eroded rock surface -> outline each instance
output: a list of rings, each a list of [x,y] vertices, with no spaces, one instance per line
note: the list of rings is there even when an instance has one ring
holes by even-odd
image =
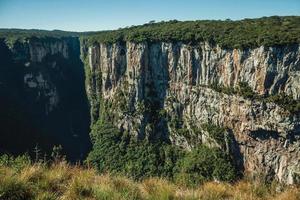
[[[237,50],[222,49],[218,46],[213,46],[207,43],[200,43],[196,45],[190,45],[179,42],[171,43],[162,42],[152,43],[128,43],[102,44],[96,44],[82,49],[89,49],[82,52],[86,64],[87,76],[87,90],[91,106],[93,122],[102,117],[100,108],[105,109],[110,120],[122,130],[126,130],[139,138],[162,139],[169,140],[174,144],[189,149],[200,143],[208,143],[207,134],[201,127],[204,123],[209,123],[227,128],[232,134],[237,147],[233,149],[237,163],[241,163],[245,170],[253,175],[262,174],[288,184],[299,182],[300,170],[300,120],[298,116],[273,103],[269,103],[259,100],[249,100],[237,95],[229,95],[210,89],[211,84],[235,88],[242,82],[246,82],[258,95],[269,95],[281,93],[292,96],[295,100],[300,99],[300,46],[296,44],[278,47],[261,47],[253,49]]]

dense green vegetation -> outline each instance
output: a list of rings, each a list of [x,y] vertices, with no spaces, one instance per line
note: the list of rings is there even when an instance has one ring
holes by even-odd
[[[210,137],[213,138],[223,149],[225,146],[225,133],[226,129],[222,127],[220,127],[210,123],[207,123],[202,125],[203,130],[204,130],[208,132]]]
[[[271,95],[265,98],[264,100],[267,102],[272,102],[276,104],[294,114],[300,114],[300,100],[294,100],[293,97],[280,93],[279,94]]]
[[[218,92],[224,93],[229,95],[236,94],[245,98],[253,100],[259,98],[258,94],[255,93],[249,85],[245,82],[240,82],[236,88],[232,87],[228,87],[220,85],[216,85],[216,84],[208,86]]]
[[[90,43],[98,42],[111,43],[119,41],[127,41],[140,42],[147,41],[151,42],[160,41],[181,41],[189,43],[194,42],[205,41],[218,44],[225,48],[238,48],[255,47],[263,45],[267,46],[291,44],[292,43],[300,43],[300,17],[296,16],[282,17],[275,16],[271,17],[266,17],[255,19],[247,19],[236,21],[227,20],[223,21],[219,20],[208,20],[188,21],[180,22],[182,21],[173,20],[166,22],[152,23],[120,29],[113,31],[105,31],[89,34],[88,38]]]
[[[234,181],[237,177],[236,170],[229,156],[221,150],[216,148],[211,149],[201,145],[190,152],[183,150],[163,142],[152,142],[145,140],[138,141],[130,137],[129,134],[122,133],[109,123],[98,122],[94,126],[91,134],[93,142],[93,149],[90,153],[87,159],[87,162],[96,167],[100,172],[109,172],[115,174],[127,175],[136,179],[143,179],[148,177],[157,176],[167,177],[167,178],[190,185],[194,185],[206,181],[216,179],[224,181]]]
[[[30,37],[34,36],[39,37],[56,37],[73,36],[77,36],[81,33],[79,32],[74,32],[58,30],[52,30],[52,31],[36,29],[10,29],[0,28],[0,37],[4,37],[3,38],[12,36],[13,35],[21,37]]]
[[[172,176],[175,164],[180,155],[180,151],[169,145],[158,142],[156,143],[151,143],[148,141],[136,141],[127,134],[126,133],[122,133],[112,125],[108,123],[103,123],[97,122],[94,126],[91,134],[94,145],[92,150],[87,158],[87,162],[92,164],[101,172],[108,171],[112,173],[119,173],[131,176],[132,177],[138,179],[145,177],[156,176],[164,176],[168,177]]]
[[[236,179],[237,173],[233,166],[229,155],[226,154],[219,149],[213,148],[209,148],[203,145],[194,149],[190,152],[186,154],[187,155],[180,160],[178,165],[179,171],[175,175],[175,180],[181,183],[189,185],[193,185],[195,186],[206,181],[213,180],[228,181],[232,181]]]
[[[90,44],[97,42],[109,43],[129,41],[138,42],[149,41],[147,42],[164,41],[180,41],[188,43],[194,43],[202,41],[207,41],[211,43],[216,43],[225,48],[242,48],[255,47],[263,45],[268,46],[291,44],[300,42],[300,16],[288,16],[284,17],[274,16],[272,17],[266,17],[255,19],[247,19],[235,21],[229,20],[208,20],[186,21],[179,21],[175,20],[158,22],[159,23],[150,22],[143,25],[133,26],[111,31],[87,32],[67,32],[58,30],[48,31],[32,29],[33,30],[11,29],[0,29],[0,38],[6,38],[11,43],[17,40],[21,40],[32,37],[37,37],[41,38],[46,37],[56,37],[79,36],[88,39]]]
[[[57,30],[50,31],[35,29],[1,29],[0,27],[0,38],[5,38],[12,41],[21,40],[28,38],[34,37],[41,38],[57,38],[74,36],[74,37],[78,36],[77,37],[81,34],[78,32],[72,32]]]

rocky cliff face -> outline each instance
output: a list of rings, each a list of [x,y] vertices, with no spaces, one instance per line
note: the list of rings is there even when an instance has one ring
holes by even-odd
[[[241,82],[246,82],[253,91],[263,96],[281,93],[292,96],[295,100],[300,99],[300,45],[290,45],[278,47],[261,47],[253,49],[240,50],[236,49],[232,50],[222,48],[205,43],[190,45],[179,42],[171,43],[162,42],[150,43],[128,43],[102,44],[95,44],[89,47],[83,43],[82,52],[86,67],[87,82],[86,86],[91,106],[91,111],[93,123],[100,118],[109,119],[123,131],[127,131],[141,139],[162,139],[170,141],[174,144],[189,149],[200,143],[205,143],[209,145],[218,145],[204,128],[203,124],[212,124],[226,128],[225,146],[235,157],[236,163],[247,172],[253,175],[264,175],[268,178],[274,178],[282,182],[290,184],[300,181],[300,115],[294,114],[272,102],[267,102],[260,99],[251,100],[235,94],[230,95],[211,89],[212,84],[236,89]]]
[[[89,129],[89,110],[84,87],[84,76],[83,65],[80,59],[80,44],[78,38],[66,37],[68,38],[30,38],[23,41],[17,41],[10,45],[4,40],[0,40],[0,53],[1,57],[0,72],[0,88],[1,100],[0,104],[1,132],[0,136],[1,144],[0,151],[4,152],[17,153],[26,151],[32,152],[34,147],[37,146],[48,154],[54,145],[62,145],[64,152],[70,160],[83,159],[85,154],[88,152],[90,144],[88,135]]]

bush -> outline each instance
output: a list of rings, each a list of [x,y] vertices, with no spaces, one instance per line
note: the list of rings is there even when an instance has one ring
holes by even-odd
[[[153,176],[161,176],[172,177],[174,168],[180,153],[177,148],[165,143],[157,141],[153,142],[145,140],[137,141],[129,136],[126,132],[122,134],[119,130],[109,123],[98,122],[94,126],[91,133],[94,145],[92,151],[88,154],[87,162],[93,165],[101,172],[106,172],[108,171],[112,173],[127,175],[137,179]]]
[[[27,166],[29,166],[31,164],[31,160],[28,154],[26,154],[19,156],[15,157],[5,154],[4,154],[0,156],[0,166],[5,166],[10,167],[16,170],[20,170]]]
[[[210,85],[209,84],[209,88],[210,88],[218,92],[219,92],[230,95],[235,94],[236,94],[236,92],[234,88],[232,87],[228,87],[220,85],[214,84]]]
[[[265,100],[268,102],[272,102],[282,107],[290,112],[290,113],[295,114],[299,114],[300,112],[300,100],[294,100],[293,97],[283,94],[275,94],[277,95],[272,95],[266,98]]]
[[[214,139],[221,147],[225,147],[225,133],[226,129],[222,127],[220,127],[210,123],[205,123],[207,124],[203,124],[202,127],[204,130],[208,132],[210,137]]]
[[[239,95],[245,97],[243,98],[253,99],[257,97],[256,93],[254,92],[253,91],[251,87],[245,82],[240,82],[238,88],[237,92]]]
[[[283,93],[272,95],[261,96],[254,92],[250,86],[245,82],[240,82],[237,88],[221,86],[216,84],[210,85],[209,86],[209,87],[218,92],[219,92],[230,95],[233,94],[237,94],[247,99],[253,100],[257,100],[261,101],[270,102],[274,103],[288,111],[293,114],[300,114],[300,100],[296,100],[291,96],[289,96]]]
[[[230,156],[226,154],[220,150],[215,148],[209,148],[203,145],[200,145],[187,154],[178,164],[179,173],[177,173],[175,177],[177,182],[193,186],[203,183],[205,181],[213,180],[226,181],[232,181],[236,179],[237,175],[236,170],[234,166],[230,160]]]
[[[235,179],[237,174],[233,165],[230,160],[230,156],[218,149],[211,149],[204,146],[200,146],[190,152],[187,152],[169,144],[160,142],[152,142],[145,140],[137,141],[133,139],[126,133],[122,133],[109,123],[98,123],[93,127],[92,134],[94,143],[93,148],[88,157],[87,162],[96,167],[101,172],[109,172],[115,174],[121,174],[132,177],[135,179],[142,179],[147,177],[160,176],[166,177],[172,179],[174,178],[180,182],[190,185],[194,185],[207,180],[213,180],[230,181]],[[220,135],[224,133],[224,129],[217,127],[213,127],[217,140],[221,140]]]

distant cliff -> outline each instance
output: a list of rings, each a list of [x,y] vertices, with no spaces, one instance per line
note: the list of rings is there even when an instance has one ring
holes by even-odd
[[[83,54],[85,58],[87,81],[87,91],[91,104],[93,123],[104,115],[122,130],[127,131],[139,138],[152,138],[167,140],[186,149],[190,149],[198,144],[219,145],[204,127],[208,124],[224,127],[227,133],[223,140],[228,150],[235,156],[235,160],[239,166],[254,175],[262,174],[286,183],[292,183],[299,181],[300,165],[300,120],[298,111],[293,112],[281,104],[275,103],[269,99],[280,93],[283,97],[293,99],[294,104],[298,103],[300,88],[300,49],[298,44],[287,45],[278,47],[264,47],[241,49],[229,49],[203,42],[196,44],[188,44],[181,42],[146,42],[138,43],[132,42],[105,44],[100,42],[89,46],[83,46]],[[243,89],[241,84],[253,93],[251,98],[238,91]]]
[[[0,105],[1,131],[0,138],[1,143],[0,148],[0,152],[18,153],[27,151],[31,153],[36,146],[41,149],[41,154],[46,153],[50,154],[51,150],[54,145],[62,145],[64,152],[72,160],[83,159],[89,149],[89,110],[84,87],[84,78],[83,65],[80,59],[80,46],[78,38],[74,37],[56,38],[39,38],[32,37],[22,40],[17,40],[10,44],[3,39],[0,43],[0,53],[1,57],[0,64],[0,95],[1,93]]]

